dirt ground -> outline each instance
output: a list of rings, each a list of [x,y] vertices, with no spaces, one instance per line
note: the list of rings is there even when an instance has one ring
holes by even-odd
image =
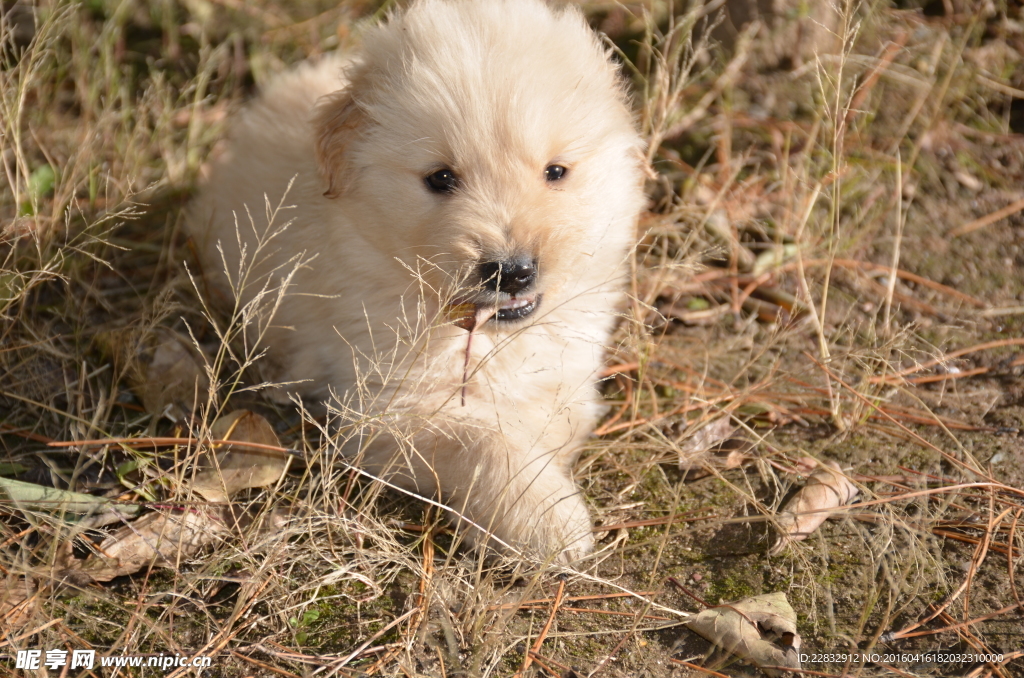
[[[212,311],[181,218],[202,166],[235,111],[276,71],[325,51],[351,48],[391,2],[90,1],[3,3],[0,228],[0,675],[46,675],[16,667],[18,650],[94,650],[98,656],[210,656],[210,668],[78,668],[56,675],[353,676],[773,676],[687,627],[694,614],[753,596],[784,593],[799,637],[774,638],[775,647],[804,657],[801,676],[1024,676],[1024,5],[1016,0],[805,3],[708,3],[730,11],[720,23],[701,3],[579,2],[593,26],[608,35],[631,80],[653,171],[629,305],[609,353],[604,390],[610,408],[575,469],[597,521],[599,554],[575,572],[535,563],[494,563],[460,548],[437,510],[366,480],[330,456],[325,419],[267,399],[228,316]],[[203,450],[188,438],[210,437],[222,415],[242,408],[266,419],[242,439],[301,451],[260,461],[265,478],[234,486],[222,497],[200,482]],[[804,540],[781,540],[788,503],[819,462],[836,462],[857,495]],[[745,632],[770,636],[771,624],[743,618]]]

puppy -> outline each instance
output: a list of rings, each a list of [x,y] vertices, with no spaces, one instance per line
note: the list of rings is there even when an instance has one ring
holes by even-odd
[[[569,561],[593,549],[589,509],[570,475],[580,447],[602,412],[595,379],[624,294],[626,267],[645,200],[643,151],[618,67],[575,8],[551,9],[540,0],[422,0],[365,33],[358,55],[326,58],[278,77],[233,123],[224,150],[211,164],[189,220],[207,273],[246,302],[277,289],[291,295],[275,305],[275,316],[249,318],[287,390],[331,401],[348,422],[342,447],[363,469],[418,493],[441,497],[472,542]]]

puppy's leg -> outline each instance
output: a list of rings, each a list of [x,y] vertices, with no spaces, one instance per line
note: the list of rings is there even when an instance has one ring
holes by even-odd
[[[420,432],[406,439],[413,443],[397,458],[392,456],[390,474],[384,467],[379,470],[408,485],[414,485],[423,494],[439,494],[453,512],[453,521],[462,528],[473,545],[488,545],[505,552],[501,542],[541,557],[556,556],[559,561],[566,562],[578,559],[593,550],[592,523],[584,499],[571,477],[567,462],[576,456],[564,450],[524,450],[499,434],[453,425],[442,431]],[[363,462],[374,467],[372,456]],[[476,525],[470,525],[459,517],[463,516]]]
[[[525,546],[541,557],[558,554],[561,561],[573,561],[593,550],[591,519],[583,497],[558,455],[550,451],[525,451],[517,448],[514,443],[494,434],[454,449],[445,449],[443,445],[434,451],[434,467],[439,469],[450,466],[448,487],[442,489],[448,505],[508,544],[520,547]],[[495,543],[477,528],[469,528],[466,533],[474,544]]]

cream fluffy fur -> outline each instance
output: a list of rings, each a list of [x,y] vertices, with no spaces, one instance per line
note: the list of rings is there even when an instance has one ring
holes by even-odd
[[[212,164],[189,221],[209,275],[225,269],[236,278],[241,254],[252,259],[260,234],[291,224],[262,247],[256,272],[278,285],[296,256],[317,256],[286,282],[292,295],[280,305],[265,338],[278,380],[307,380],[290,389],[321,398],[333,392],[335,406],[366,423],[343,447],[364,468],[420,493],[442,497],[478,545],[488,531],[491,543],[574,560],[592,550],[591,520],[571,473],[581,443],[591,431],[601,410],[595,380],[624,288],[625,269],[643,202],[643,153],[616,65],[575,9],[553,10],[539,0],[423,0],[366,33],[360,52],[346,60],[334,56],[281,75],[233,124],[225,150]],[[537,310],[522,320],[487,320],[470,332],[450,321],[453,307],[484,318],[512,298],[481,288],[480,265],[517,257],[537,261],[537,282],[518,298],[537,301]],[[448,167],[459,177],[458,189],[446,194],[429,191],[424,177]],[[553,164],[566,168],[565,177],[551,182],[544,171]],[[286,204],[268,230],[267,204]]]

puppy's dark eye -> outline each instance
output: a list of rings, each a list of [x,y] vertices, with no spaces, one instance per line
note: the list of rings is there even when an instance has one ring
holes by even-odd
[[[544,170],[545,179],[549,182],[553,182],[561,180],[566,175],[568,170],[564,166],[558,165],[550,165]]]
[[[452,192],[459,187],[459,179],[453,171],[447,168],[442,168],[425,177],[425,182],[429,190],[436,193],[443,194],[447,194]]]

